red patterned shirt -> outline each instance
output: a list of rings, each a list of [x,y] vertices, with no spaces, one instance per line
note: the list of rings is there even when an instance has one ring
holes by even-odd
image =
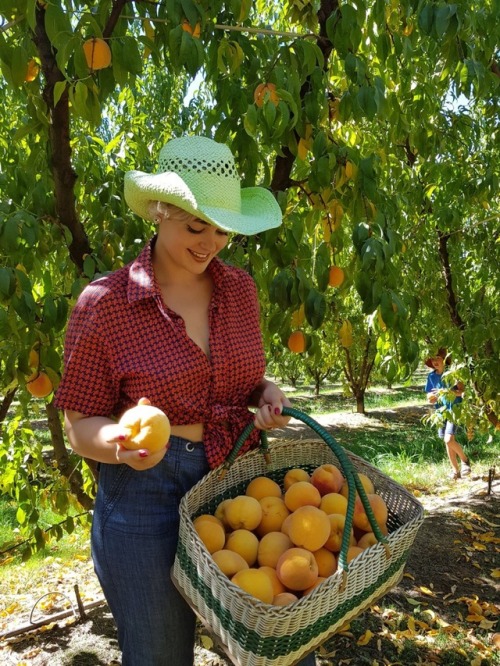
[[[71,315],[66,336],[63,377],[56,395],[56,407],[89,415],[117,417],[142,397],[146,397],[169,416],[172,425],[204,423],[204,444],[209,465],[215,467],[224,461],[240,433],[254,417],[247,406],[249,397],[264,376],[265,362],[259,320],[259,309],[255,283],[246,272],[214,258],[208,266],[214,285],[209,311],[209,329],[210,359],[187,335],[183,319],[164,304],[152,268],[153,239],[132,263],[88,285],[80,296]],[[242,451],[258,443],[258,431],[253,431]]]

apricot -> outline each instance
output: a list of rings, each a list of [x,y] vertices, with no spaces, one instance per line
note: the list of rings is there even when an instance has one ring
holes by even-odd
[[[317,488],[321,496],[323,496],[329,493],[337,493],[341,490],[344,480],[344,478],[340,470],[333,464],[326,463],[316,468],[311,475],[311,484]]]
[[[32,58],[28,62],[27,71],[24,80],[26,82],[33,82],[38,75],[39,71],[39,66],[37,62]]]
[[[359,480],[360,480],[364,489],[367,494],[373,494],[375,491],[373,483],[369,477],[362,473],[358,473]],[[347,481],[344,480],[340,493],[348,499],[348,486]]]
[[[38,367],[40,363],[40,357],[38,351],[34,348],[32,348],[29,353],[29,357],[28,361],[30,368],[38,368]]]
[[[48,375],[44,372],[40,371],[31,376],[26,383],[26,387],[29,393],[34,397],[38,398],[42,398],[46,397],[51,393],[53,389],[53,385]]]
[[[358,546],[353,545],[348,548],[347,554],[346,558],[348,563],[349,563],[359,555],[363,552],[363,549]]]
[[[260,476],[253,479],[247,486],[245,494],[258,500],[260,500],[266,497],[274,497],[281,498],[282,494],[280,485],[268,477]]]
[[[307,345],[307,341],[304,334],[301,330],[297,330],[292,332],[288,339],[287,345],[290,351],[297,353],[303,353],[305,350]]]
[[[316,580],[310,587],[302,591],[303,596],[307,595],[327,578],[319,576]]]
[[[302,506],[310,505],[312,506],[319,507],[321,502],[321,496],[319,490],[309,482],[299,481],[290,486],[288,490],[285,492],[284,501],[288,509],[292,512]]]
[[[278,594],[286,591],[285,587],[278,577],[275,568],[268,566],[260,566],[259,570],[265,573],[269,578],[271,582],[273,588],[273,592],[274,596]]]
[[[201,515],[194,519],[193,521],[193,525],[196,529],[197,524],[201,522],[205,521],[212,522],[210,523],[221,525],[219,526],[224,527],[222,523],[218,518],[211,514],[201,514]]]
[[[289,536],[289,531],[291,516],[291,512],[285,519],[282,524],[281,529],[281,533],[282,531],[285,535]]]
[[[226,549],[222,549],[212,553],[212,558],[224,574],[230,578],[239,571],[250,567],[244,558],[236,552]]]
[[[262,518],[259,524],[255,530],[256,534],[261,537],[270,532],[276,531],[280,531],[284,520],[291,514],[284,501],[281,497],[266,497],[260,500],[260,504],[262,509]]]
[[[328,518],[330,522],[330,534],[324,546],[327,549],[335,553],[340,552],[345,526],[346,517],[341,514],[329,514]],[[351,527],[350,540],[350,544],[354,545],[355,541],[352,528]]]
[[[271,604],[274,597],[272,584],[268,575],[264,572],[258,569],[249,568],[241,570],[234,575],[231,579],[232,582],[251,595],[265,603]]]
[[[112,57],[110,48],[106,41],[100,38],[93,37],[84,42],[83,49],[86,61],[88,66],[91,71],[102,69],[110,66]]]
[[[225,547],[226,535],[223,526],[207,520],[201,520],[195,526],[195,530],[207,549],[211,554]]]
[[[171,431],[170,422],[166,414],[161,410],[149,404],[138,404],[124,412],[119,420],[119,424],[127,433],[127,439],[121,443],[125,448],[134,450],[143,449],[147,449],[151,452],[159,451],[167,445],[169,440]]]
[[[275,567],[281,554],[293,546],[293,544],[290,538],[282,532],[269,532],[261,538],[258,547],[257,556],[257,560],[260,566],[266,566]]]
[[[181,26],[184,31],[191,35],[194,39],[199,39],[201,34],[201,25],[198,21],[193,28],[187,19],[183,19]]]
[[[319,508],[327,514],[333,514],[333,513],[346,515],[348,503],[346,497],[345,497],[339,493],[328,493],[322,497],[321,503]]]
[[[224,518],[232,530],[240,529],[253,530],[260,524],[262,517],[262,508],[258,500],[252,497],[245,495],[239,495],[232,499],[225,509]]]
[[[337,266],[331,266],[329,270],[329,279],[328,284],[332,287],[339,287],[344,281],[345,275],[343,269]]]
[[[337,561],[335,555],[331,551],[324,547],[323,547],[313,552],[313,554],[318,566],[318,575],[322,577],[326,578],[333,574],[337,569]]]
[[[233,499],[229,498],[228,499],[222,500],[217,507],[213,515],[220,520],[226,530],[231,529],[225,517],[225,511],[228,505]]]
[[[310,476],[306,470],[299,468],[294,468],[287,471],[285,475],[283,480],[283,484],[285,492],[289,489],[289,487],[298,481],[310,482]]]
[[[226,538],[224,547],[242,556],[248,564],[250,566],[254,565],[257,560],[259,541],[256,535],[251,531],[244,529],[237,529],[227,535]]]
[[[359,538],[356,545],[361,548],[365,549],[374,545],[378,542],[377,538],[373,532],[366,532]]]
[[[367,495],[369,503],[375,517],[376,521],[379,526],[385,525],[388,517],[388,511],[386,503],[380,495],[374,493]],[[355,502],[353,518],[353,525],[364,532],[372,531],[372,527],[359,496],[357,496]]]
[[[258,107],[262,107],[267,97],[271,103],[277,106],[279,102],[279,97],[276,91],[276,87],[274,83],[268,82],[270,83],[262,83],[258,84],[254,91],[254,101]]]
[[[331,529],[330,522],[327,515],[319,508],[312,506],[302,506],[295,510],[290,516],[290,523],[288,531],[288,535],[294,545],[313,551],[317,550],[323,546],[329,538]]]
[[[272,605],[282,606],[287,605],[294,602],[294,601],[298,601],[298,597],[290,592],[284,592],[276,595],[273,599]]]
[[[296,547],[289,549],[282,554],[279,559],[276,567],[276,571],[279,579],[288,590],[295,591],[305,590],[314,584],[318,576],[318,566],[312,553],[304,548]]]

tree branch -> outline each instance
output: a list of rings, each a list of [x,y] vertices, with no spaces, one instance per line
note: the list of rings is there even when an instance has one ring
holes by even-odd
[[[42,95],[48,110],[49,120],[49,157],[54,183],[55,205],[58,221],[70,231],[71,239],[69,246],[70,257],[79,270],[83,271],[84,256],[91,253],[91,248],[86,234],[76,211],[74,189],[77,177],[72,165],[71,159],[69,98],[67,86],[56,105],[54,105],[54,90],[56,83],[66,81],[57,64],[53,48],[45,29],[45,10],[37,3],[35,31],[33,35],[33,40],[37,48],[46,82]]]
[[[329,58],[334,46],[327,35],[326,28],[326,21],[333,12],[338,9],[338,0],[322,0],[320,7],[317,13],[320,31],[317,39],[317,43],[324,57],[324,70],[327,71]],[[278,155],[275,162],[275,168],[271,184],[271,189],[273,192],[284,191],[292,185],[292,179],[290,178],[295,158],[287,146],[282,147],[282,155]],[[299,97],[303,100],[305,95],[310,90],[310,79],[308,77],[302,86]],[[299,136],[295,133],[298,141]]]

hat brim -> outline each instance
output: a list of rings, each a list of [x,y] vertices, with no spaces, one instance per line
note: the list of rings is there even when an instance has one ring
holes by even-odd
[[[425,365],[431,368],[434,368],[432,361],[436,356],[440,356],[443,360],[445,365],[448,366],[451,364],[451,358],[448,356],[444,357],[440,354],[436,354],[434,357],[430,357],[424,361]]]
[[[130,171],[125,174],[124,185],[124,197],[131,210],[146,219],[151,219],[150,205],[153,200],[172,204],[206,222],[226,231],[246,235],[253,235],[281,225],[282,213],[280,207],[272,193],[263,187],[250,187],[241,189],[241,209],[235,210],[205,206],[199,202],[184,180],[175,172],[165,172],[157,174],[149,174],[138,171]]]

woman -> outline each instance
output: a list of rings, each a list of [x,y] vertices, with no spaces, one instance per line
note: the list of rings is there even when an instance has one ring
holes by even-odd
[[[192,666],[196,618],[169,580],[178,538],[178,507],[181,497],[208,471],[223,462],[243,428],[252,420],[258,430],[282,427],[289,421],[280,412],[290,402],[276,385],[264,378],[265,366],[255,285],[247,273],[224,263],[216,257],[228,242],[228,233],[254,234],[281,224],[281,211],[271,192],[259,187],[242,189],[230,149],[205,137],[186,137],[172,140],[160,151],[160,170],[155,175],[134,171],[125,174],[125,199],[133,211],[157,224],[157,234],[131,264],[90,284],[81,295],[73,311],[67,331],[64,374],[56,396],[58,408],[64,409],[66,430],[71,445],[76,452],[99,463],[99,480],[92,527],[92,552],[95,568],[117,625],[124,666]],[[126,450],[122,445],[127,436],[116,421],[119,415],[143,399],[164,410],[171,420],[172,436],[160,452]],[[246,449],[258,443],[257,429],[246,442]],[[315,664],[313,655],[302,664]]]
[[[451,388],[443,377],[445,366],[451,364],[451,359],[444,348],[440,348],[434,356],[427,359],[424,364],[433,369],[428,375],[425,389],[429,403],[434,405],[436,409],[440,408],[451,412],[453,405],[461,403],[464,387],[461,381]],[[451,421],[446,419],[439,429],[438,434],[444,441],[449,461],[452,467],[451,478],[457,480],[464,476],[472,474],[469,460],[455,436],[457,426]],[[454,396],[451,400],[444,394],[450,393]],[[459,467],[457,458],[461,460],[461,467]]]

